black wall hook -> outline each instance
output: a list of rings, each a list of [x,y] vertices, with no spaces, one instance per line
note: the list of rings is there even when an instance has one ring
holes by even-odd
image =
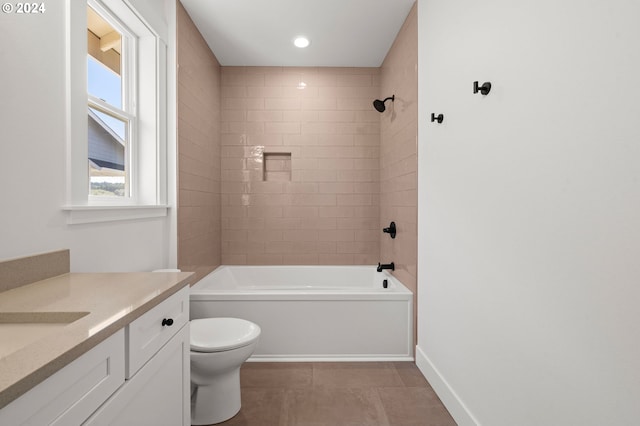
[[[473,86],[473,92],[474,94],[478,93],[479,90],[482,95],[487,95],[490,91],[492,86],[490,82],[486,82],[481,85],[483,86],[478,86],[478,81],[474,81]]]
[[[444,116],[443,114],[438,114],[436,117],[435,113],[431,113],[431,122],[438,121],[436,122],[441,123],[443,122]]]

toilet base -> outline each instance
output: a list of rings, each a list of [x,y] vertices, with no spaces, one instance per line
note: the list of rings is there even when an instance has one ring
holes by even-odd
[[[199,386],[192,383],[191,408],[191,425],[209,425],[223,422],[231,418],[237,414],[241,407],[240,374],[240,367],[216,376],[215,383],[203,386]]]

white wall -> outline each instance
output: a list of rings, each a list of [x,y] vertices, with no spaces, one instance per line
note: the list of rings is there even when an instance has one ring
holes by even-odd
[[[632,425],[640,420],[640,260],[640,25],[640,2],[625,0],[600,1],[508,0],[419,0],[419,278],[418,362],[460,425]],[[487,97],[472,94],[472,81],[492,81],[493,89]],[[445,114],[444,124],[431,123],[427,116],[432,112]]]
[[[0,137],[0,259],[4,259],[64,248],[71,249],[71,271],[135,271],[171,266],[175,261],[175,254],[171,255],[170,244],[175,245],[175,230],[171,231],[170,217],[131,221],[81,225],[67,225],[65,212],[61,209],[66,199],[65,68],[65,1],[45,1],[46,12],[39,15],[21,15],[0,13]],[[157,32],[168,37],[168,24],[175,18],[166,16],[173,11],[168,0],[166,6],[150,0],[136,0],[150,24],[161,27]],[[175,186],[175,180],[169,183],[170,192]]]

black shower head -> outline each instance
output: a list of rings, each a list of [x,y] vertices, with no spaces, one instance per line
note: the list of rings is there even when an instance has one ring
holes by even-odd
[[[376,110],[381,113],[385,111],[385,103],[387,100],[391,100],[393,102],[395,98],[395,95],[390,96],[392,97],[388,97],[383,100],[379,100],[377,99],[373,101],[373,105]]]

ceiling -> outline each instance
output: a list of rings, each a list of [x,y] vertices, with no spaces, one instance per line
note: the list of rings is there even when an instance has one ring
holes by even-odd
[[[87,7],[87,29],[94,34],[100,40],[100,49],[104,52],[110,49],[114,49],[119,55],[121,52],[121,34],[116,30],[97,13],[90,7]]]
[[[222,66],[320,66],[343,67],[377,67],[381,65],[415,0],[180,0]],[[293,46],[293,39],[302,34],[311,40],[310,46],[304,49]]]

